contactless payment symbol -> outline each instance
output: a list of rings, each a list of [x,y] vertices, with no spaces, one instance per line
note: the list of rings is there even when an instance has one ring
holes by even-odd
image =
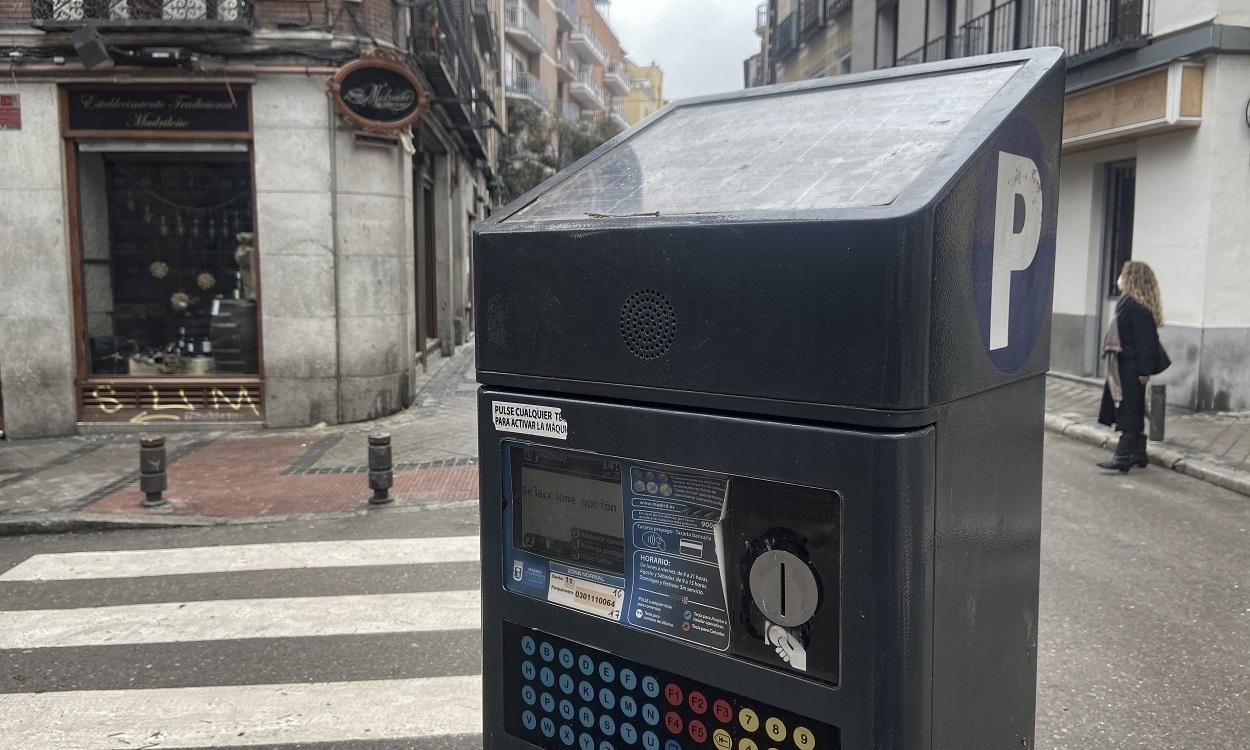
[[[972,272],[976,309],[981,339],[992,362],[1003,372],[1014,372],[1022,368],[1035,347],[1049,311],[1055,252],[1055,206],[1046,205],[1053,176],[1044,158],[1041,140],[1032,125],[1019,118],[1008,122],[991,145],[982,181],[973,230]]]

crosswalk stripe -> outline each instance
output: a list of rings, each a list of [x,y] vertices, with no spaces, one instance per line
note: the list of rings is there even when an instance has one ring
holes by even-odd
[[[80,691],[0,695],[0,746],[32,750],[114,750],[126,747],[240,747],[278,743],[341,742],[370,739],[420,738],[481,733],[481,676],[459,676],[372,681],[134,690]]]
[[[71,609],[0,611],[0,649],[40,648],[239,639],[301,637],[331,635],[480,629],[480,591],[464,590],[396,594],[356,595],[154,603]]]
[[[479,538],[475,536],[299,542],[157,549],[37,554],[0,575],[0,582],[100,579],[284,569],[423,564],[443,562],[471,562],[479,559]]]

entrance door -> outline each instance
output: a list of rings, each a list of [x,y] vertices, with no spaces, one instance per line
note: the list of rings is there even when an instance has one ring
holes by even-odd
[[[1105,376],[1105,371],[1101,354],[1101,337],[1106,326],[1110,323],[1121,292],[1115,284],[1124,262],[1132,258],[1133,225],[1135,196],[1135,159],[1106,164],[1106,189],[1105,220],[1101,253],[1101,269],[1098,337],[1094,344],[1097,348],[1098,376]]]
[[[422,191],[423,209],[425,218],[424,227],[424,266],[426,270],[424,281],[425,310],[426,328],[425,334],[428,341],[433,343],[438,337],[436,291],[436,266],[435,249],[436,245],[435,198],[433,188],[425,185]]]

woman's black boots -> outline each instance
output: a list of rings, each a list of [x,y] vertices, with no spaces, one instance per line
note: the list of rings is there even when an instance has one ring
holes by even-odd
[[[1139,467],[1144,468],[1149,465],[1149,460],[1147,452],[1147,437],[1145,433],[1135,435],[1135,441],[1133,453],[1134,464]]]
[[[1122,473],[1127,473],[1137,461],[1137,440],[1139,436],[1121,433],[1114,454],[1109,460],[1097,463],[1098,468],[1110,471],[1118,471]],[[1141,447],[1142,456],[1145,454],[1144,435],[1140,435],[1143,440]]]

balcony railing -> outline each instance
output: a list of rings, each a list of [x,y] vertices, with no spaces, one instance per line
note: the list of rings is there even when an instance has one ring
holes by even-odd
[[[961,25],[952,38],[939,37],[899,57],[896,64],[903,65],[1012,50],[1032,46],[1062,46],[1068,54],[1068,66],[1073,67],[1121,50],[1145,46],[1152,29],[1152,0],[1039,0],[1035,7],[1031,39],[1022,34],[1023,9],[1026,5],[1020,0],[999,1],[1002,3]]]
[[[528,6],[521,2],[509,2],[505,9],[505,28],[521,46],[532,52],[538,52],[542,50],[545,44],[545,29],[539,18]]]
[[[626,66],[620,62],[613,62],[605,71],[604,81],[606,86],[615,94],[620,95],[625,95],[629,93],[631,86],[629,74]]]
[[[805,37],[809,36],[819,29],[822,21],[821,14],[823,0],[801,0],[800,6],[800,18],[799,20],[801,27],[800,33]]]
[[[606,60],[606,54],[594,31],[592,24],[583,22],[579,25],[578,29],[570,34],[569,43],[571,48],[585,59],[602,65]]]
[[[596,80],[591,67],[587,66],[579,69],[569,88],[571,96],[579,102],[583,108],[588,108],[594,110],[601,110],[604,106],[604,92]]]
[[[851,10],[852,4],[852,0],[825,0],[826,8],[826,20],[833,21],[843,14]]]
[[[576,26],[579,18],[577,10],[576,0],[562,0],[557,6],[557,20],[561,28],[570,29]]]
[[[512,72],[505,77],[505,90],[508,95],[528,97],[544,105],[547,100],[547,91],[545,87],[537,77],[529,73],[523,72]]]
[[[778,23],[775,37],[773,41],[773,59],[780,60],[797,50],[796,16],[791,12]]]
[[[608,108],[608,116],[614,120],[623,128],[627,128],[631,126],[626,115],[622,103],[611,103]]]
[[[946,47],[947,37],[943,36],[932,40],[925,45],[897,58],[896,65],[901,66],[936,61],[947,59]]]
[[[471,151],[485,158],[484,124],[488,116],[487,109],[494,110],[494,104],[485,90],[485,83],[476,57],[456,24],[428,24],[421,22],[414,26],[409,44],[414,63],[421,68],[430,84],[434,98],[447,114],[454,128],[459,131]],[[440,17],[452,18],[450,4],[453,0],[434,0]]]
[[[89,21],[101,29],[154,30],[175,28],[182,29],[234,31],[249,31],[253,25],[254,9],[251,0],[32,0],[32,25],[47,29],[78,27]]]
[[[576,74],[577,68],[577,59],[565,44],[556,48],[556,54],[557,70],[563,79],[570,79]]]
[[[1072,67],[1123,49],[1131,49],[1144,46],[1152,32],[1153,0],[1038,0],[1034,22],[1035,36],[1034,46],[1051,45],[1062,46],[1068,54],[1068,66]]]

